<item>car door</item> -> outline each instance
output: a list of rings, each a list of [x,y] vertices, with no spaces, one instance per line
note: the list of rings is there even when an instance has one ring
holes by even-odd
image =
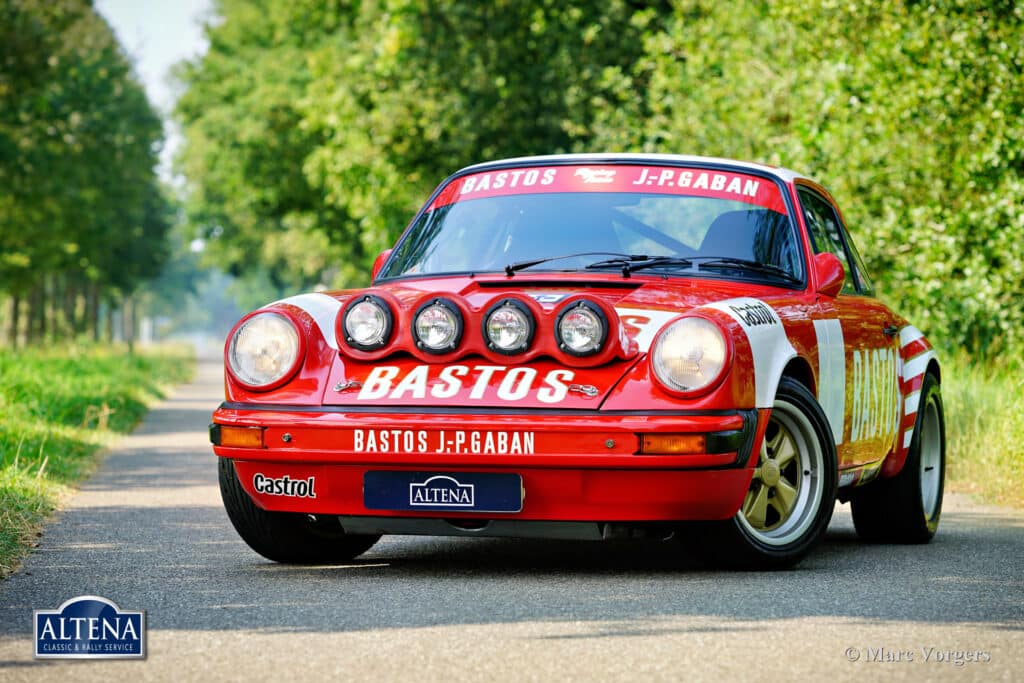
[[[819,349],[819,399],[833,426],[840,469],[880,461],[894,446],[900,412],[898,329],[893,313],[874,296],[873,288],[837,209],[826,195],[809,186],[798,186],[801,207],[815,253],[831,252],[840,259],[846,272],[844,286],[835,299],[822,298],[814,315]]]

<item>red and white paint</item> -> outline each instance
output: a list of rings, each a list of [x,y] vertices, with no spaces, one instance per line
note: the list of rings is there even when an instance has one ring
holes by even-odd
[[[904,408],[901,426],[902,432],[901,449],[904,455],[911,443],[915,426],[924,376],[929,363],[935,356],[935,352],[925,338],[922,332],[915,327],[909,325],[902,328],[900,332],[901,388],[904,398]]]

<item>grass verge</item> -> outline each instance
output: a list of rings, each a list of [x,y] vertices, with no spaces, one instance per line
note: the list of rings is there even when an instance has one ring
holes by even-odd
[[[166,388],[189,378],[194,367],[187,347],[158,347],[129,355],[126,347],[70,347],[52,350],[0,351],[0,578],[6,577],[16,568],[25,551],[34,543],[43,523],[71,488],[95,469],[98,451],[110,444],[117,435],[131,431],[153,402],[163,397]]]
[[[952,490],[975,494],[988,502],[1024,509],[1024,408],[1021,403],[1024,392],[1024,368],[1018,360],[998,361],[986,364],[979,364],[962,355],[944,355],[942,371],[942,392],[946,417],[947,449],[947,487]]]

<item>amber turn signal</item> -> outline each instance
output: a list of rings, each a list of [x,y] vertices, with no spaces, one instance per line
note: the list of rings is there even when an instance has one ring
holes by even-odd
[[[254,448],[264,448],[264,427],[240,427],[219,425],[219,445],[227,447]]]
[[[685,455],[706,453],[706,438],[704,434],[640,434],[640,454],[653,455]]]

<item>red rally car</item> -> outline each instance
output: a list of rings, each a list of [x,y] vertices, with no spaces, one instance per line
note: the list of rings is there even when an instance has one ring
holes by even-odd
[[[825,532],[836,498],[850,501],[857,533],[867,540],[924,543],[936,532],[943,496],[945,440],[938,360],[922,333],[879,301],[833,199],[822,186],[792,171],[730,160],[683,156],[615,154],[519,158],[466,167],[440,184],[393,248],[377,257],[369,289],[291,296],[243,317],[225,344],[226,400],[214,413],[211,430],[225,508],[238,533],[254,550],[272,560],[295,563],[345,561],[367,550],[383,534],[510,536],[583,539],[674,537],[731,565],[778,568],[798,562]]]

